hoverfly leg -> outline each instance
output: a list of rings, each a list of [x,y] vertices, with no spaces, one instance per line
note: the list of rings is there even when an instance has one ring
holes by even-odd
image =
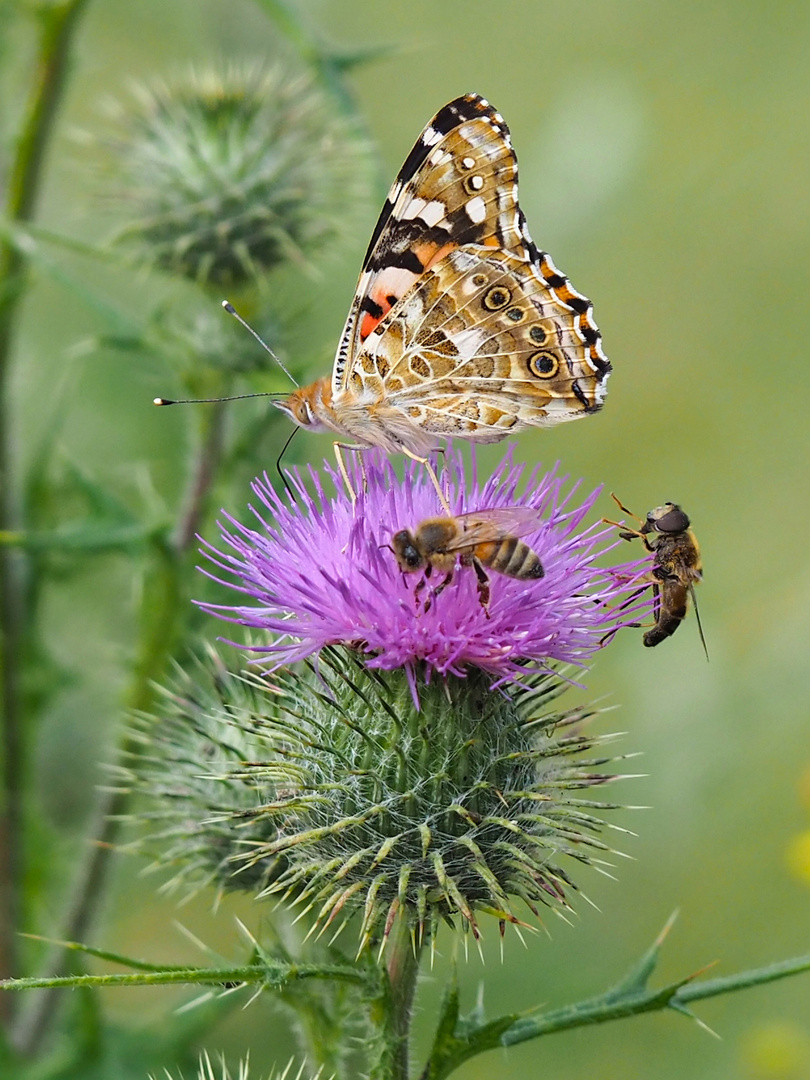
[[[707,645],[705,639],[694,589],[694,587],[691,583],[689,586],[689,592],[692,600],[701,641],[707,661],[709,661],[709,655]]]
[[[636,515],[622,504],[619,499],[615,495],[615,493],[611,492],[611,497],[622,512],[627,514],[643,525],[644,523],[643,519]]]

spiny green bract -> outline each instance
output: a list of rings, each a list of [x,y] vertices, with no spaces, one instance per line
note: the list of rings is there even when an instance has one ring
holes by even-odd
[[[170,85],[137,88],[137,106],[116,108],[119,126],[128,133],[115,142],[121,176],[120,195],[127,204],[130,222],[116,238],[127,241],[144,262],[203,284],[240,289],[287,260],[301,266],[341,230],[341,223],[368,194],[372,171],[369,147],[352,122],[337,109],[336,102],[306,76],[279,63],[270,69],[247,65],[195,73]]]
[[[185,862],[187,881],[204,873],[222,889],[245,888],[308,908],[315,925],[337,931],[353,913],[360,913],[360,946],[385,939],[398,915],[404,915],[416,936],[432,935],[439,920],[461,916],[462,927],[478,934],[478,912],[487,912],[504,922],[518,922],[514,902],[521,899],[536,915],[540,904],[567,906],[567,893],[576,888],[560,861],[600,862],[593,852],[608,850],[594,835],[604,824],[593,813],[616,805],[579,798],[581,791],[615,778],[595,770],[613,758],[587,756],[597,740],[581,732],[582,710],[553,711],[552,701],[566,685],[557,675],[528,673],[524,689],[492,689],[491,677],[472,668],[465,679],[452,677],[419,684],[417,710],[406,673],[368,670],[348,649],[323,650],[315,671],[277,673],[268,689],[254,677],[219,676],[220,703],[190,697],[182,688],[172,696],[170,714],[151,729],[148,737],[168,742],[167,785],[153,763],[137,769],[174,824],[163,832],[175,841],[159,862]],[[211,740],[212,723],[222,724],[218,747]],[[210,761],[203,781],[199,762]]]
[[[200,1058],[195,1080],[250,1080],[250,1069],[248,1060],[240,1061],[237,1072],[232,1072],[222,1058],[214,1065],[208,1053],[204,1052]],[[303,1064],[296,1069],[291,1060],[283,1069],[274,1071],[266,1080],[328,1080],[320,1069],[315,1073],[306,1072]],[[182,1075],[165,1072],[162,1080],[183,1080]],[[150,1080],[159,1080],[159,1077],[150,1077]]]

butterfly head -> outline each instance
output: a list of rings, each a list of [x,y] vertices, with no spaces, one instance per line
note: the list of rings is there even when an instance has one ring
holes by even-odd
[[[329,400],[331,396],[330,378],[326,377],[307,386],[298,388],[285,398],[274,402],[275,406],[285,413],[299,426],[316,430],[326,427],[323,417],[324,409],[329,407]]]

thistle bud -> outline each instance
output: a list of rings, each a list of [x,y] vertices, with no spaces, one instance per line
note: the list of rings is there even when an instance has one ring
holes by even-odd
[[[202,284],[238,291],[287,261],[302,266],[341,232],[340,223],[367,194],[372,170],[368,145],[327,94],[306,77],[279,64],[269,69],[256,65],[199,72],[169,84],[135,88],[136,105],[116,107],[118,126],[127,133],[116,140],[119,161],[121,198],[128,203],[130,222],[115,238],[128,244],[141,261]]]

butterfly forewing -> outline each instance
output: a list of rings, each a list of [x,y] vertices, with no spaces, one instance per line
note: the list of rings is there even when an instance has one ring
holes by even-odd
[[[446,105],[423,130],[390,190],[369,245],[354,300],[337,353],[333,375],[333,391],[337,392],[345,385],[351,360],[371,332],[423,273],[450,251],[467,243],[519,250],[525,259],[529,254],[520,228],[517,207],[517,163],[504,120],[486,101],[476,95],[468,95]]]

